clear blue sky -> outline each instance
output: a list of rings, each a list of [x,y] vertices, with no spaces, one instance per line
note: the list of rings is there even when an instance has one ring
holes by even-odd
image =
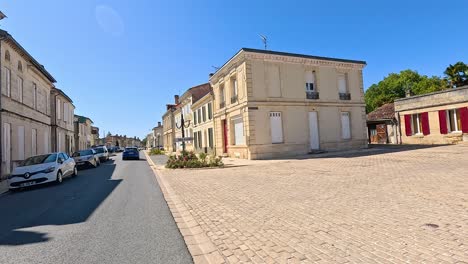
[[[350,0],[322,1],[255,1],[249,0],[225,1],[95,0],[66,1],[62,0],[1,0],[0,9],[9,17],[0,22],[0,27],[8,31],[41,63],[49,70],[58,81],[56,86],[64,90],[74,101],[77,108],[76,113],[90,117],[102,131],[142,137],[161,119],[166,103],[172,103],[174,94],[181,93],[190,87],[206,82],[213,66],[220,66],[242,47],[263,48],[258,34],[266,34],[270,40],[270,49],[274,50],[351,59],[364,60],[369,64],[364,71],[365,88],[380,80],[389,73],[409,68],[427,75],[441,75],[448,64],[458,61],[468,62],[468,35],[464,32],[468,25],[468,6],[461,1],[402,1]]]

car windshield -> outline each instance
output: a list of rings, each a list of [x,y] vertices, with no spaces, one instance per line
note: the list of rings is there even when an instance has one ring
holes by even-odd
[[[91,150],[83,150],[78,152],[72,153],[74,154],[71,156],[76,157],[84,156],[93,155],[93,151]]]
[[[35,165],[39,164],[43,164],[53,162],[55,162],[57,158],[57,154],[45,154],[47,155],[42,155],[30,157],[20,163],[19,167]]]
[[[104,153],[104,148],[98,148],[94,149],[96,152],[97,153]]]

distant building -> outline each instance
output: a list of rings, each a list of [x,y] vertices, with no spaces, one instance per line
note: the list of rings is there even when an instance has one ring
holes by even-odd
[[[158,121],[158,125],[152,129],[152,141],[151,143],[152,147],[157,147],[159,148],[164,146],[164,136],[163,127],[160,121],[159,123]]]
[[[51,118],[50,97],[51,91],[56,81],[50,73],[33,57],[6,31],[0,29],[0,38],[1,114],[0,120],[1,126],[0,132],[1,144],[1,175],[0,179],[5,179],[6,177],[19,162],[31,156],[47,153],[51,151]]]
[[[92,138],[91,129],[93,122],[90,118],[78,115],[75,115],[74,119],[75,121],[75,128],[74,132],[75,136],[75,151],[87,149],[91,147],[92,145]]]
[[[174,113],[178,104],[179,104],[179,96],[175,94],[174,99],[174,104],[167,104],[166,107],[167,111],[163,114],[162,118],[163,122],[163,145],[165,150],[170,152],[174,152],[176,150],[175,137],[175,118]]]
[[[416,96],[411,96],[404,98],[395,100],[395,110],[400,126],[401,143],[406,144],[451,144],[463,141],[468,141],[468,86],[467,86]]]
[[[372,112],[367,115],[367,122],[369,143],[374,144],[399,144],[398,129],[398,124],[397,120],[395,116],[395,112],[394,103],[388,103],[378,108]]]
[[[75,107],[71,98],[70,98],[61,90],[57,88],[52,88],[50,96],[51,96],[50,102],[51,114],[51,141],[52,151],[57,152],[73,153],[75,149],[74,138],[74,111]]]
[[[94,145],[102,145],[99,138],[99,128],[94,126],[91,126],[91,143],[92,147]]]
[[[149,133],[146,137],[146,148],[152,148],[154,147],[153,143],[154,144],[153,132]]]

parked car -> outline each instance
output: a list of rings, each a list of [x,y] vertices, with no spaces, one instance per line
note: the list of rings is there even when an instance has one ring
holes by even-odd
[[[122,147],[116,146],[115,149],[116,147],[116,152],[123,152],[124,148]]]
[[[134,159],[139,160],[139,152],[138,148],[134,147],[127,147],[129,148],[125,148],[124,152],[123,150],[122,159],[125,160],[130,159]]]
[[[13,190],[25,187],[52,182],[62,183],[64,177],[73,176],[77,176],[78,172],[74,159],[70,157],[65,153],[60,152],[58,153],[53,153],[35,156],[30,157],[20,163],[18,167],[16,167],[8,178],[8,182],[10,190]]]
[[[95,153],[96,151],[96,155],[100,160],[101,162],[110,160],[109,159],[109,153],[107,147],[103,146],[98,147],[94,148]]]
[[[99,166],[100,164],[100,160],[95,150],[93,149],[86,149],[88,150],[84,150],[78,151],[73,153],[72,156],[75,161],[75,162],[78,167],[83,166],[92,166],[95,168]]]

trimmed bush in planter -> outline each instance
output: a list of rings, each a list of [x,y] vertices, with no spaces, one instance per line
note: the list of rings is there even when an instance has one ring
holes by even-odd
[[[220,167],[224,165],[222,161],[221,157],[210,157],[209,160],[205,153],[199,154],[199,158],[192,152],[183,151],[180,155],[171,155],[168,160],[166,164],[166,168],[176,169],[179,168],[192,168],[215,167]]]
[[[151,155],[164,155],[164,151],[159,149],[151,149],[150,153],[148,154]]]

